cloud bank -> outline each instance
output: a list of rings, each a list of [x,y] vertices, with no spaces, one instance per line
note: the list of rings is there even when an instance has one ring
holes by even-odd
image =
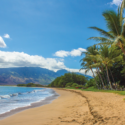
[[[117,7],[118,6],[122,3],[122,0],[114,0],[110,3],[113,5],[114,3]]]
[[[41,56],[35,55],[30,55],[23,52],[10,52],[0,51],[0,68],[18,67],[37,67],[46,68],[50,70],[56,71],[60,69],[64,69],[66,68],[63,61],[58,60],[53,58],[45,58]]]
[[[74,56],[81,56],[82,51],[83,52],[86,52],[86,49],[80,48],[76,49],[71,50],[73,51],[66,51],[62,50],[58,51],[54,54],[54,56],[61,57]]]
[[[44,68],[55,71],[55,72],[62,69],[65,69],[71,72],[79,72],[79,69],[70,69],[65,66],[63,60],[52,58],[45,58],[41,56],[35,55],[30,55],[23,52],[10,52],[0,51],[0,68],[4,68],[17,67],[39,67]],[[85,70],[81,70],[80,73],[85,74]],[[93,73],[89,72],[86,74],[92,76],[92,74]]]

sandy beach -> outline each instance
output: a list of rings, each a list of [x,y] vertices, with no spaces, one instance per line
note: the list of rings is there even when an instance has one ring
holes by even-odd
[[[125,101],[123,100],[125,96],[121,96],[116,94],[109,93],[93,92],[88,92],[77,90],[65,90],[55,89],[55,90],[60,96],[51,103],[43,106],[29,109],[26,110],[9,117],[5,119],[0,121],[0,125],[125,125]]]

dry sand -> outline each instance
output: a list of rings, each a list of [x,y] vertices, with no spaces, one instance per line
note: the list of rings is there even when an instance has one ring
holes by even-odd
[[[114,94],[109,93],[93,92],[88,92],[77,90],[63,90],[55,89],[57,93],[58,93],[62,96],[59,97],[50,104],[45,105],[40,107],[29,109],[26,110],[9,117],[5,119],[0,121],[0,125],[125,125],[125,102],[123,99],[125,96],[122,96]]]

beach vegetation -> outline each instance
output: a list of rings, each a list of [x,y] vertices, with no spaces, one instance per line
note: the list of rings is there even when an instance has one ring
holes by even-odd
[[[77,87],[79,85],[77,83],[73,83],[72,86],[73,87]]]
[[[73,83],[68,83],[67,82],[66,87],[71,87]]]
[[[16,86],[21,87],[43,87],[43,85],[31,83],[27,83],[29,84],[19,84]]]
[[[73,73],[65,73],[63,76],[57,77],[54,81],[50,82],[52,83],[47,86],[50,87],[62,87],[60,88],[69,87],[75,87],[79,85],[85,85],[85,84],[87,81],[87,77],[84,76],[84,75]]]
[[[85,87],[89,87],[96,86],[95,79],[91,79],[89,80],[88,80],[85,86]]]
[[[100,89],[96,88],[94,86],[90,87],[77,88],[76,86],[76,88],[72,87],[67,87],[63,89],[70,89],[77,90],[86,91],[97,92],[101,92],[112,93],[122,95],[124,96],[125,95],[125,91],[111,90],[105,90],[107,89],[103,90],[105,89]],[[123,100],[124,100],[124,99],[123,98]]]
[[[82,53],[82,57],[84,54],[84,56],[81,60],[81,70],[85,69],[85,73],[88,73],[86,72],[91,71],[93,75],[93,80],[91,79],[87,82],[86,87],[89,87],[94,86],[95,88],[107,90],[118,90],[123,91],[125,87],[125,20],[123,13],[125,6],[125,0],[123,0],[121,5],[118,8],[117,12],[113,10],[107,10],[102,13],[103,18],[104,17],[106,24],[107,31],[97,27],[96,26],[90,27],[88,28],[98,31],[100,34],[100,36],[92,37],[88,38],[88,40],[94,40],[98,42],[98,43],[94,45],[87,48],[87,51]]]

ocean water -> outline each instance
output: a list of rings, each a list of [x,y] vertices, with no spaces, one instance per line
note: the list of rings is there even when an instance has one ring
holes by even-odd
[[[10,111],[17,108],[22,107],[30,106],[32,103],[39,102],[46,99],[48,97],[52,96],[53,94],[53,90],[45,88],[37,88],[21,87],[10,87],[0,86],[0,114],[2,114]]]

